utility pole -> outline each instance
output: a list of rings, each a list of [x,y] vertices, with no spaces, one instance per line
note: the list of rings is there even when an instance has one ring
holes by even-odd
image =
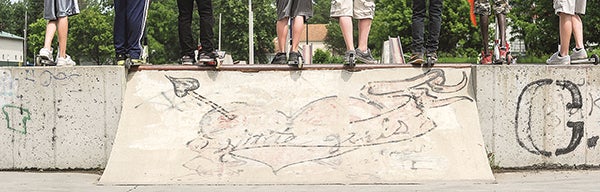
[[[253,38],[254,34],[253,29],[253,17],[252,4],[252,0],[249,0],[249,59],[248,64],[254,64],[254,42]]]
[[[24,23],[24,32],[23,51],[23,65],[27,65],[27,19],[28,21],[27,14],[27,4],[25,4],[25,8]]]

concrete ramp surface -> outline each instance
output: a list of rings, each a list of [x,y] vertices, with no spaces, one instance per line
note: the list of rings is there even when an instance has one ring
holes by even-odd
[[[119,127],[110,158],[101,180],[100,184],[355,184],[404,183],[457,180],[494,181],[486,156],[471,84],[471,68],[467,67],[429,69],[409,68],[374,69],[352,72],[345,70],[261,71],[250,72],[230,71],[176,71],[142,70],[129,74]]]

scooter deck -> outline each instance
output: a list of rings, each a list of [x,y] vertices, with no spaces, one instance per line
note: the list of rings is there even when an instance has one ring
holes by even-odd
[[[575,65],[584,64],[589,64],[598,65],[599,63],[599,56],[597,54],[594,54],[589,57],[590,58],[583,59],[573,60],[572,59],[571,64]]]

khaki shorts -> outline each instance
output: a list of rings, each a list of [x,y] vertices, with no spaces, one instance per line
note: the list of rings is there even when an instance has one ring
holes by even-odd
[[[579,14],[583,15],[585,14],[586,4],[586,0],[554,0],[554,2],[553,6],[557,15],[560,12],[572,15]]]
[[[331,0],[331,7],[330,16],[336,18],[336,17],[349,16],[355,19],[373,19],[375,12],[375,0]]]
[[[491,15],[491,8],[490,1],[488,0],[478,0],[476,1],[475,2],[475,8],[474,13],[478,15]],[[510,6],[508,0],[493,0],[494,2],[494,10],[496,14],[505,14],[509,13],[511,7]]]

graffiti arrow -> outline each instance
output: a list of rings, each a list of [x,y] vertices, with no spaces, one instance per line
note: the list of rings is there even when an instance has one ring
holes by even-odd
[[[236,116],[225,109],[219,105],[209,100],[203,96],[195,92],[200,86],[198,80],[193,78],[177,78],[165,75],[166,78],[170,80],[174,87],[174,91],[176,96],[182,98],[188,95],[192,96],[195,99],[208,105],[221,114],[230,120],[236,119]]]

